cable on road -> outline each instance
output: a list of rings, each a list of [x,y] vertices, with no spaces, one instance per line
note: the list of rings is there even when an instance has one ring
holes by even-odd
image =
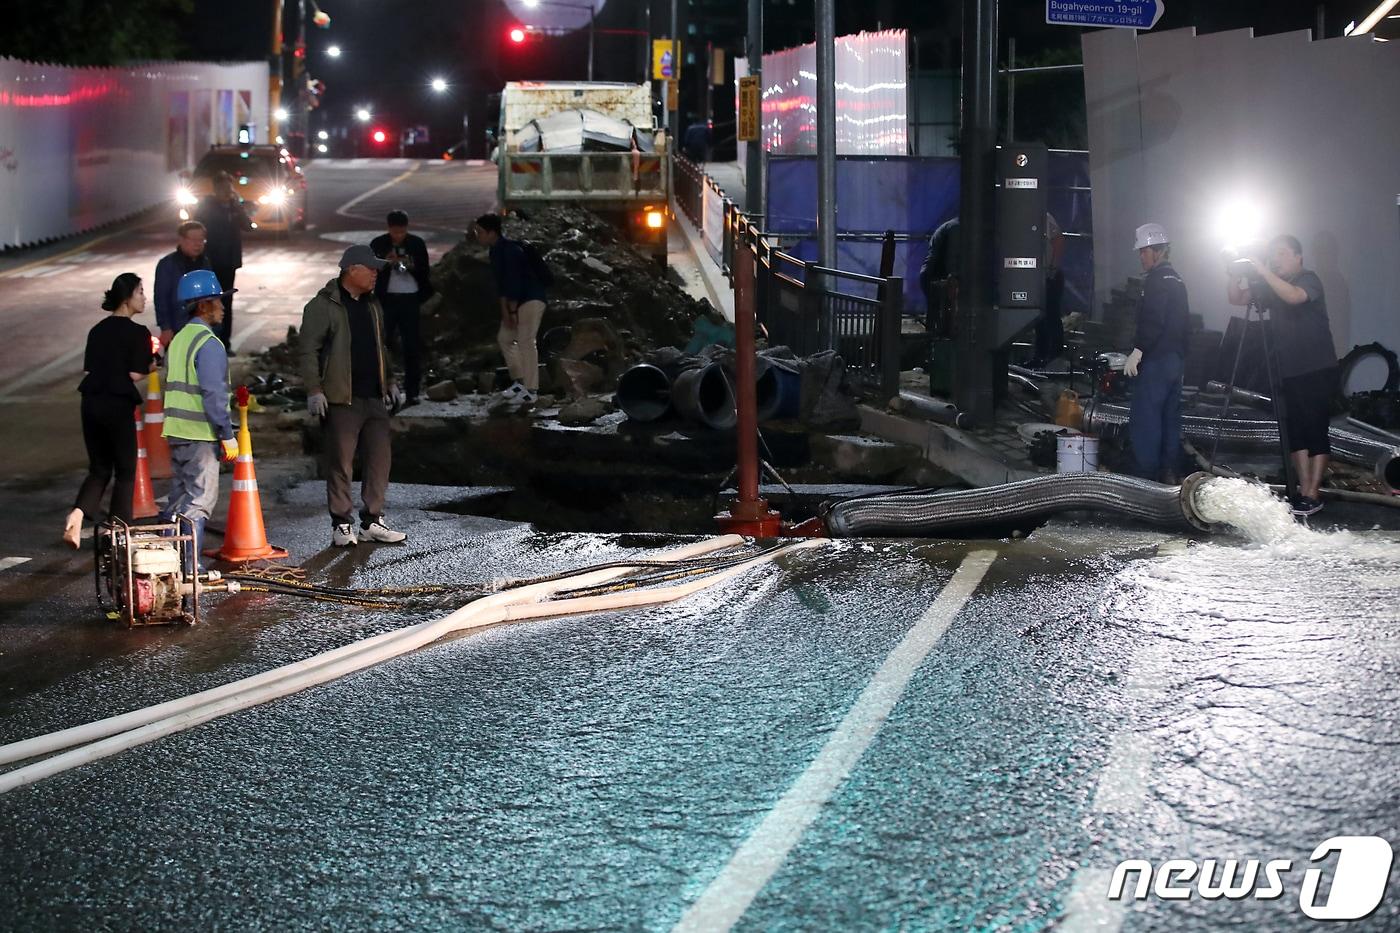
[[[444,597],[472,600],[493,593],[562,580],[583,573],[617,569],[633,571],[665,570],[670,572],[631,577],[613,588],[589,588],[567,591],[565,595],[594,595],[716,572],[771,552],[775,546],[757,550],[744,550],[736,554],[690,558],[677,561],[619,560],[537,577],[498,580],[483,584],[441,584],[399,587],[371,587],[353,588],[305,582],[306,571],[300,567],[278,564],[262,568],[247,568],[223,574],[224,579],[239,583],[242,591],[286,595],[365,608],[406,609],[417,603],[441,602]]]
[[[713,559],[703,562],[695,562],[700,566],[676,566],[677,562],[670,563],[666,571],[626,578],[618,582],[568,590],[559,591],[553,595],[552,599],[582,598],[640,588],[675,580],[715,573],[752,560],[768,556],[786,546],[783,542],[719,560]]]

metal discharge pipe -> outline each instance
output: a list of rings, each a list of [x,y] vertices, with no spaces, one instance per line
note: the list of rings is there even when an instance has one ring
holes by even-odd
[[[832,537],[876,536],[905,537],[931,536],[951,530],[1021,521],[1035,522],[1065,511],[1099,511],[1164,527],[1188,530],[1210,530],[1210,525],[1198,516],[1192,501],[1196,487],[1210,476],[1203,473],[1193,474],[1180,486],[1169,486],[1118,474],[1090,473],[1082,474],[1054,474],[986,488],[941,493],[889,495],[848,500],[834,505],[824,517]]]
[[[1384,441],[1335,427],[1328,428],[1334,458],[1371,469],[1377,479],[1393,491],[1400,491],[1400,446]],[[1277,421],[1268,420],[1221,419],[1198,415],[1182,415],[1182,434],[1192,440],[1210,441],[1218,435],[1222,441],[1252,446],[1278,445],[1279,441]],[[1129,410],[1126,406],[1096,403],[1089,410],[1086,417],[1090,430],[1099,433],[1120,430],[1128,422]]]
[[[1273,411],[1273,402],[1271,397],[1246,389],[1237,386],[1232,388],[1217,380],[1213,380],[1206,383],[1205,389],[1210,392],[1218,394],[1225,394],[1229,392],[1235,400]]]
[[[967,428],[969,420],[965,414],[959,411],[955,405],[942,399],[930,396],[921,396],[913,392],[901,391],[898,397],[901,406],[924,417],[939,423],[960,428]]]

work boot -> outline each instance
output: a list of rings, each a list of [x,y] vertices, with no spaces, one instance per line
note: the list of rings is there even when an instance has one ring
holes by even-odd
[[[361,535],[367,540],[384,543],[400,543],[406,540],[407,534],[389,528],[385,525],[382,516],[373,519],[367,524],[362,522]]]
[[[332,545],[338,547],[355,546],[358,542],[356,530],[353,524],[349,523],[336,523],[333,527]]]

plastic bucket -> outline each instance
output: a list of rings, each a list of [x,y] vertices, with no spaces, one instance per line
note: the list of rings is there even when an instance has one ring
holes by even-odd
[[[1082,434],[1062,434],[1057,436],[1057,473],[1085,473],[1096,472],[1098,468],[1098,437]]]

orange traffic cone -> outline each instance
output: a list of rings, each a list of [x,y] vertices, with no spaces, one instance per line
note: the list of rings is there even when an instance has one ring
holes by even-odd
[[[140,405],[134,407],[134,414],[137,451],[137,466],[132,505],[132,516],[137,519],[153,517],[160,513],[156,504],[148,465],[147,452],[143,436],[143,424],[142,409]]]
[[[162,387],[158,370],[150,373],[146,398],[144,420],[144,434],[149,472],[152,478],[168,479],[173,473],[168,442],[162,433],[164,422]]]
[[[215,553],[223,561],[234,562],[287,558],[287,550],[270,545],[266,536],[254,467],[248,423],[249,394],[246,386],[240,386],[237,392],[237,403],[240,414],[240,428],[238,434],[239,453],[235,462],[232,494],[230,498],[223,546]]]

